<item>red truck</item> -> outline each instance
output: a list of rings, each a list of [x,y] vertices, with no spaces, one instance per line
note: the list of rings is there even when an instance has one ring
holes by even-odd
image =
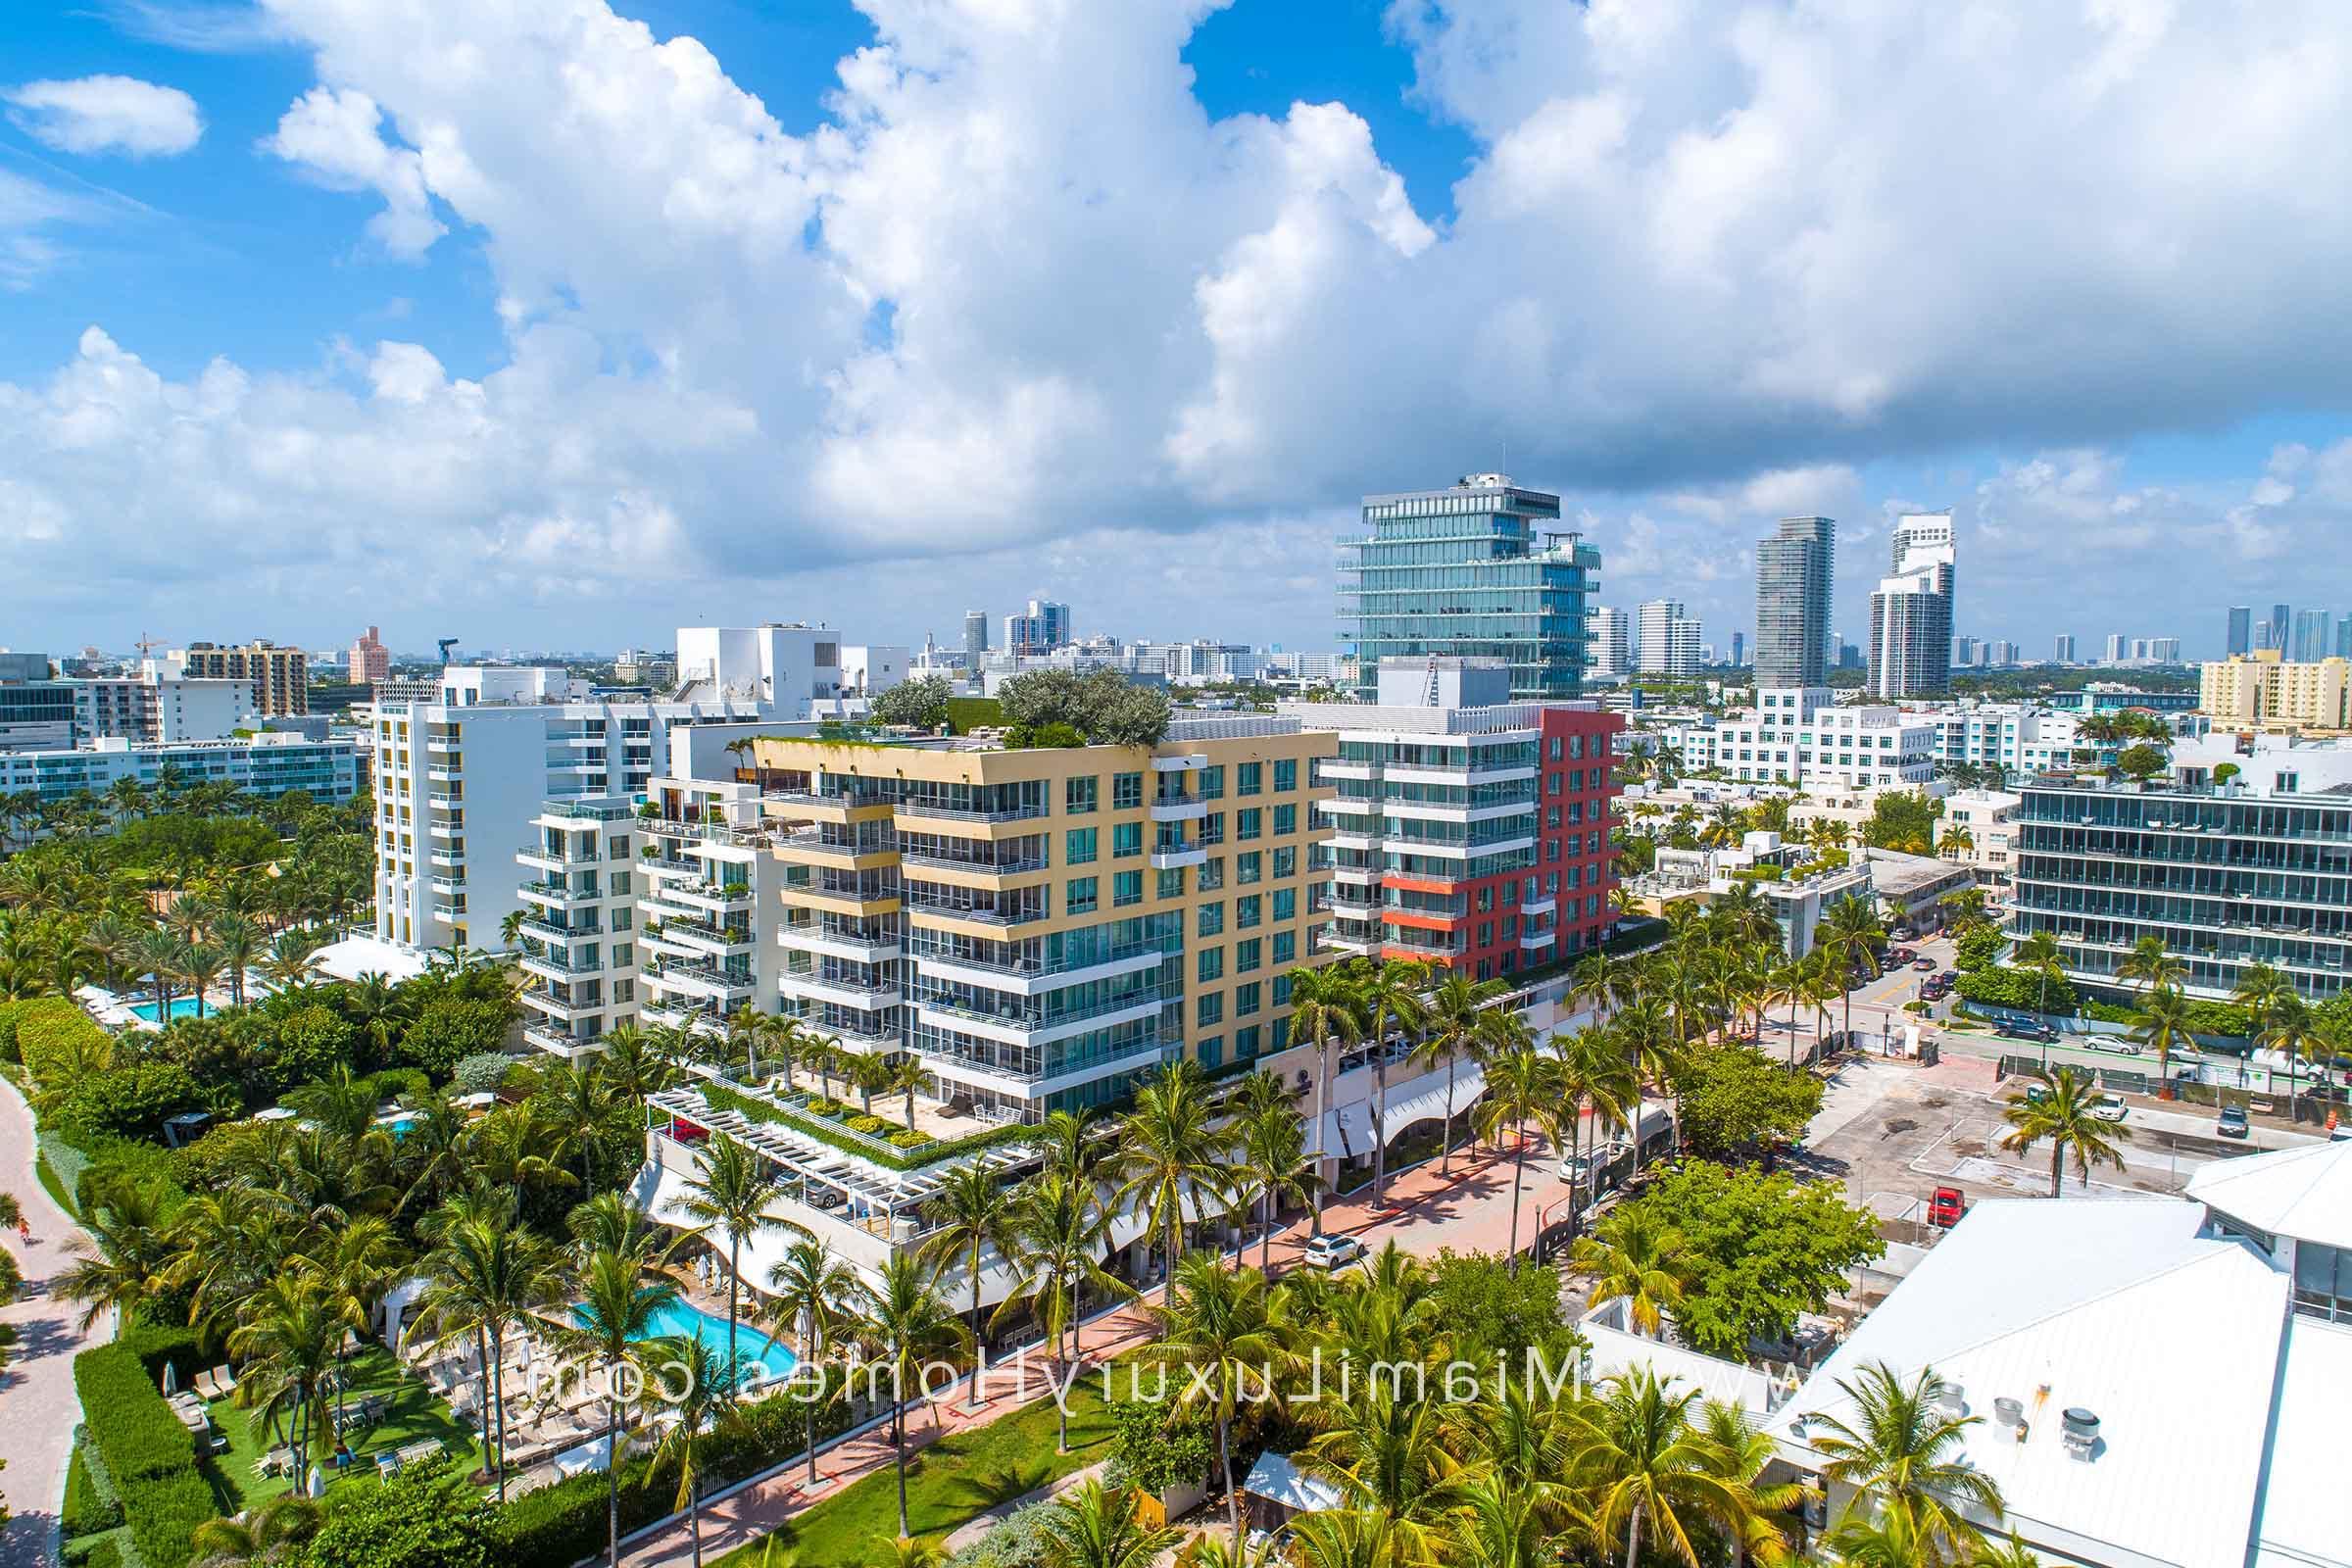
[[[1957,1224],[1966,1210],[1966,1199],[1959,1189],[1949,1186],[1936,1188],[1930,1199],[1928,1223],[1938,1228],[1949,1228]]]

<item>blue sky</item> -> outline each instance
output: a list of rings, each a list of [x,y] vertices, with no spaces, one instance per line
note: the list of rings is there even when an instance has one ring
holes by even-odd
[[[1565,7],[1548,0],[1171,0],[985,8],[929,0],[631,4],[394,5],[82,0],[15,17],[0,103],[0,569],[26,587],[1,634],[21,646],[254,634],[335,643],[371,619],[399,645],[659,643],[676,620],[825,615],[905,642],[1038,592],[1074,602],[1083,629],[1330,645],[1330,541],[1357,493],[1437,483],[1510,454],[1518,478],[1562,489],[1604,553],[1605,602],[1683,597],[1720,641],[1752,622],[1752,540],[1784,510],[1840,517],[1838,621],[1857,636],[1893,509],[1960,509],[1964,631],[2045,648],[2051,633],[2172,635],[2210,652],[2228,602],[2352,604],[2339,531],[2352,517],[2346,169],[2334,62],[2352,21],[2319,0],[2176,14],[2125,47],[2107,12],[1997,0],[1958,38],[1930,18],[1716,4]],[[109,124],[181,94],[203,122],[185,150],[135,150]]]

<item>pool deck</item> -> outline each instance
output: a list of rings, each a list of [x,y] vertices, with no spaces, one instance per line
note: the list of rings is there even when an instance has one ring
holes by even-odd
[[[114,992],[92,985],[78,987],[74,996],[102,1026],[117,1030],[133,1029],[161,1032],[162,1024],[133,1010],[136,1005],[155,1006],[153,997]],[[206,1016],[232,1005],[226,985],[208,989],[204,995]],[[269,993],[269,986],[255,971],[247,970],[245,994],[249,1002]],[[196,1016],[192,1006],[182,1005],[192,1000],[182,995],[174,995],[172,1004],[172,1019]]]

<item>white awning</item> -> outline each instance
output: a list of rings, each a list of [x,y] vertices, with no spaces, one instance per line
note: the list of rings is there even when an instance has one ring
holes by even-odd
[[[1334,1484],[1299,1472],[1287,1456],[1270,1451],[1262,1452],[1241,1488],[1246,1494],[1264,1498],[1294,1512],[1322,1511],[1343,1507],[1345,1495]]]
[[[1459,1112],[1483,1095],[1485,1080],[1483,1068],[1466,1062],[1457,1067],[1449,1101],[1444,1068],[1390,1086],[1385,1123],[1386,1136],[1392,1141],[1409,1125]],[[1368,1157],[1376,1144],[1371,1101],[1354,1102],[1324,1113],[1321,1152],[1352,1158]]]

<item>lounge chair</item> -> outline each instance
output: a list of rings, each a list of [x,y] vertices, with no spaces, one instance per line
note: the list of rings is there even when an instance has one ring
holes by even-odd
[[[195,1375],[192,1381],[192,1388],[209,1402],[222,1397],[222,1394],[218,1386],[216,1373],[208,1369]]]
[[[225,1397],[233,1392],[237,1385],[237,1380],[231,1367],[225,1363],[213,1369],[213,1375],[221,1396]]]

